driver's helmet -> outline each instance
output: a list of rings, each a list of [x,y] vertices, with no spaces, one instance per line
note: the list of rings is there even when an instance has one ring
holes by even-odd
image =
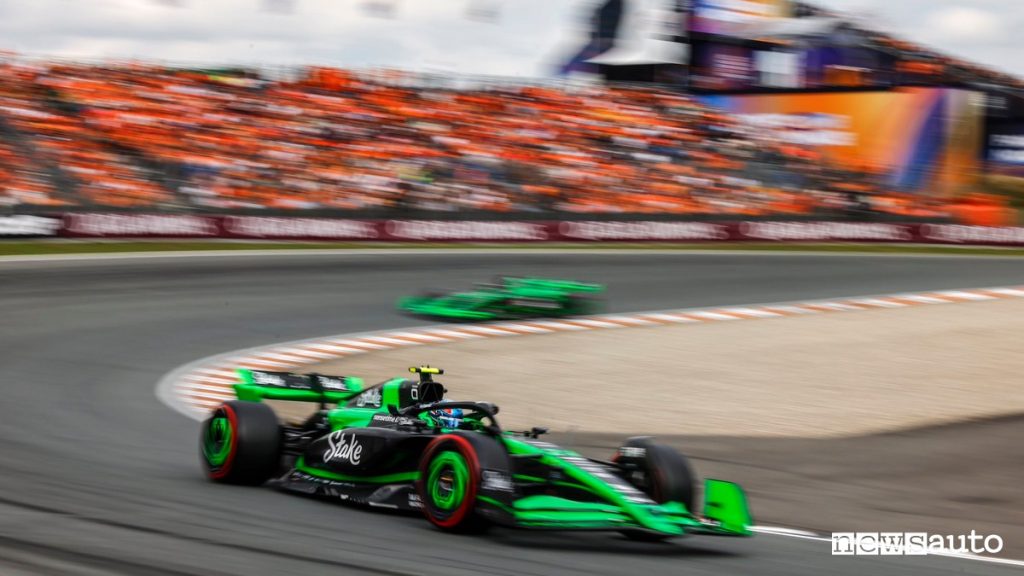
[[[431,411],[431,415],[438,423],[442,428],[457,429],[461,426],[463,419],[463,410],[459,408],[448,408]]]

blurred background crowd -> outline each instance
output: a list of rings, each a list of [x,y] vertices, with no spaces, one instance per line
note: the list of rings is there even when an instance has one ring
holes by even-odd
[[[742,123],[682,93],[647,87],[496,87],[468,90],[405,87],[399,78],[368,78],[334,69],[316,69],[300,82],[269,81],[230,71],[188,71],[141,65],[112,66],[11,64],[0,67],[0,165],[4,177],[2,202],[54,206],[382,209],[530,211],[760,215],[869,210],[905,216],[938,216],[953,209],[945,200],[885,190],[876,174],[828,164],[814,148],[780,142],[770,133]]]

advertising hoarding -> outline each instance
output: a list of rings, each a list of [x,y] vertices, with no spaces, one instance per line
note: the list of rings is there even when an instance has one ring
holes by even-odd
[[[894,91],[805,93],[703,96],[701,101],[737,116],[739,120],[785,142],[816,147],[828,161],[852,170],[867,170],[885,175],[893,189],[950,194],[976,180],[981,155],[984,108],[982,94],[962,90],[935,88],[909,88]]]
[[[988,170],[995,173],[1009,175],[1024,176],[1024,122],[1005,121],[990,124],[986,135],[985,158]]]
[[[64,219],[22,216],[16,218],[46,220],[47,234],[76,238],[209,238],[267,240],[406,242],[485,242],[520,243],[543,242],[711,242],[842,242],[923,243],[971,245],[1024,246],[1024,227],[948,224],[818,221],[719,221],[715,222],[659,221],[569,220],[521,221],[511,220],[489,221],[336,219],[330,218],[221,216],[179,216],[155,214],[112,214],[80,213],[64,215]],[[175,220],[183,217],[197,220]]]

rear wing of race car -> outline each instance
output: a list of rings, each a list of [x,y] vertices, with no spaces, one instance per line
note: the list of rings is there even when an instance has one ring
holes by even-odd
[[[243,401],[258,402],[262,400],[277,400],[339,404],[348,400],[363,391],[363,381],[359,378],[347,376],[330,376],[318,374],[300,374],[285,372],[274,372],[245,369],[237,369],[240,380],[234,387],[238,399]]]

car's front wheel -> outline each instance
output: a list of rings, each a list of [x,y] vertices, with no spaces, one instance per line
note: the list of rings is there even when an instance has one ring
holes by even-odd
[[[262,403],[230,401],[221,405],[203,422],[200,443],[201,461],[208,478],[215,482],[235,484],[258,485],[269,479],[278,468],[281,450],[281,439],[278,419],[270,407]]]
[[[457,435],[443,435],[432,441],[425,450],[420,463],[417,487],[424,513],[430,522],[442,530],[465,533],[486,529],[486,522],[475,513],[476,501],[481,479],[481,469],[478,456],[474,447],[467,439]]]
[[[627,480],[657,503],[676,502],[682,503],[690,513],[694,513],[694,508],[696,497],[696,483],[694,475],[686,457],[671,447],[655,443],[649,437],[630,438],[615,454],[614,460]],[[627,530],[622,533],[634,540],[653,541],[662,539],[666,536],[649,532]]]

